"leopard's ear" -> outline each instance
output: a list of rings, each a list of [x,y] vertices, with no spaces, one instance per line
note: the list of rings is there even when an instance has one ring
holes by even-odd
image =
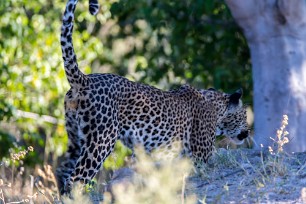
[[[241,87],[240,89],[239,89],[234,93],[230,95],[229,99],[229,103],[233,105],[238,105],[243,93],[243,91]]]
[[[212,91],[216,91],[216,89],[211,87],[206,90]]]

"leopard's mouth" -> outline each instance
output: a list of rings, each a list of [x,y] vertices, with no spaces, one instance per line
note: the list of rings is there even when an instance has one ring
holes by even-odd
[[[245,131],[241,131],[241,132],[238,136],[237,134],[237,138],[240,140],[243,140],[248,137],[249,133],[249,131],[247,130]]]
[[[244,130],[239,133],[239,134],[234,136],[233,134],[232,136],[225,134],[228,132],[217,130],[216,135],[222,135],[226,136],[229,140],[235,144],[240,145],[244,143],[244,139],[248,137],[249,136],[249,132],[248,130]]]
[[[244,143],[244,139],[248,137],[249,135],[249,131],[247,130],[243,131],[241,131],[238,135],[232,136],[228,136],[227,138],[233,143],[237,145],[240,145]],[[224,133],[223,131],[222,133]]]
[[[238,145],[240,145],[244,143],[244,139],[248,137],[249,135],[249,131],[247,130],[243,131],[241,131],[240,134],[236,135],[238,136],[232,137],[229,139],[234,143]]]

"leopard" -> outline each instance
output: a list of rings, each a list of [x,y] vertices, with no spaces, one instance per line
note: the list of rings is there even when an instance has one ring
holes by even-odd
[[[119,140],[132,151],[135,146],[141,145],[148,154],[163,149],[170,150],[180,148],[180,155],[191,158],[195,161],[207,162],[212,153],[217,132],[227,135],[235,141],[241,142],[248,137],[248,130],[246,122],[245,111],[242,105],[242,90],[240,89],[231,94],[209,89],[205,90],[197,89],[187,84],[183,85],[177,89],[165,91],[152,86],[132,81],[119,75],[108,73],[97,73],[85,75],[79,68],[76,54],[74,50],[72,37],[74,22],[74,13],[78,0],[68,0],[63,14],[60,39],[65,71],[70,88],[64,98],[65,124],[68,137],[68,148],[63,160],[56,171],[56,175],[60,194],[69,194],[74,183],[79,182],[86,184],[90,182],[101,168],[105,159],[113,152],[115,143]],[[89,10],[92,15],[98,14],[99,9],[98,0],[89,0]]]
[[[247,138],[250,133],[250,129],[248,125],[247,118],[247,109],[250,105],[240,105],[237,110],[233,113],[229,112],[227,113],[226,117],[223,118],[221,122],[217,123],[216,132],[216,136],[218,136],[223,135],[227,137],[228,141],[229,141],[237,145],[239,145],[243,144],[245,140],[243,139]],[[208,90],[201,90],[199,91],[203,94],[207,94],[208,91],[217,91],[213,88],[209,88]],[[237,91],[242,94],[242,89],[241,89]],[[245,131],[240,131],[242,129]],[[209,96],[212,97],[214,96]]]

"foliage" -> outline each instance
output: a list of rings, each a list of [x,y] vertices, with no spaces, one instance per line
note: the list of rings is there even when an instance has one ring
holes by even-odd
[[[196,1],[153,0],[125,1],[117,1],[109,0],[101,1],[101,12],[95,17],[89,15],[88,8],[88,2],[84,0],[79,2],[76,12],[74,39],[74,45],[82,71],[86,73],[97,72],[111,72],[126,76],[131,79],[143,82],[163,88],[172,88],[184,83],[189,83],[200,88],[214,87],[229,92],[239,87],[243,87],[250,102],[251,81],[249,55],[245,40],[230,15],[229,11],[223,2],[218,0]],[[64,1],[56,0],[44,1],[13,0],[0,2],[0,130],[1,145],[10,140],[7,133],[14,136],[20,145],[33,146],[37,152],[36,157],[45,162],[56,161],[57,157],[65,151],[67,140],[64,124],[64,116],[63,103],[65,92],[69,89],[62,63],[59,39],[59,34],[61,23],[60,19],[65,5]],[[125,152],[119,144],[117,152]],[[2,151],[0,157],[6,156]],[[108,166],[116,166],[109,163]]]
[[[141,80],[147,83],[157,83],[164,79],[166,84],[181,83],[190,83],[200,88],[213,87],[227,91],[233,91],[241,86],[246,90],[248,96],[250,92],[251,84],[249,54],[245,39],[231,17],[228,9],[222,1],[213,0],[205,1],[195,1],[154,0],[150,1],[120,1],[112,4],[111,12],[116,22],[110,33],[114,33],[106,43],[112,43],[113,47],[119,39],[130,39],[131,48],[123,55],[121,60],[117,60],[121,65],[120,73],[127,74],[127,69],[121,66],[132,60],[136,61],[136,69],[137,73],[142,73]]]
[[[0,16],[0,82],[3,86],[0,87],[0,105],[1,133],[1,138],[7,138],[5,131],[15,135],[19,142],[41,147],[41,161],[48,159],[49,153],[55,154],[55,158],[63,153],[66,145],[66,134],[63,121],[63,101],[65,93],[69,88],[62,64],[61,53],[59,39],[60,19],[65,3],[59,0],[49,1],[38,1],[15,0],[11,1],[5,1],[5,5],[1,5]],[[90,72],[90,62],[102,51],[96,47],[100,44],[99,39],[90,36],[85,28],[76,29],[75,33],[78,37],[74,40],[76,45],[85,49],[79,49],[78,53],[82,59],[80,64],[88,64],[82,68],[86,73]],[[79,9],[84,11],[76,15],[89,19],[89,15],[86,9]],[[80,2],[80,8],[84,7],[84,3]],[[50,121],[45,116],[52,116]],[[95,20],[91,16],[91,21]],[[48,154],[43,158],[43,154]],[[5,156],[1,153],[0,157]]]

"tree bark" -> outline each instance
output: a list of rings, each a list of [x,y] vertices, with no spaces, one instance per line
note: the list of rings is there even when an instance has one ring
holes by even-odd
[[[260,148],[260,143],[267,147],[273,143],[270,137],[275,138],[277,130],[280,126],[283,114],[287,114],[289,118],[289,124],[287,128],[289,135],[290,142],[283,147],[288,151],[306,151],[306,0],[266,0],[260,1],[254,0],[225,0],[233,16],[243,30],[251,52],[251,57],[253,69],[254,96],[255,130],[255,148]]]

